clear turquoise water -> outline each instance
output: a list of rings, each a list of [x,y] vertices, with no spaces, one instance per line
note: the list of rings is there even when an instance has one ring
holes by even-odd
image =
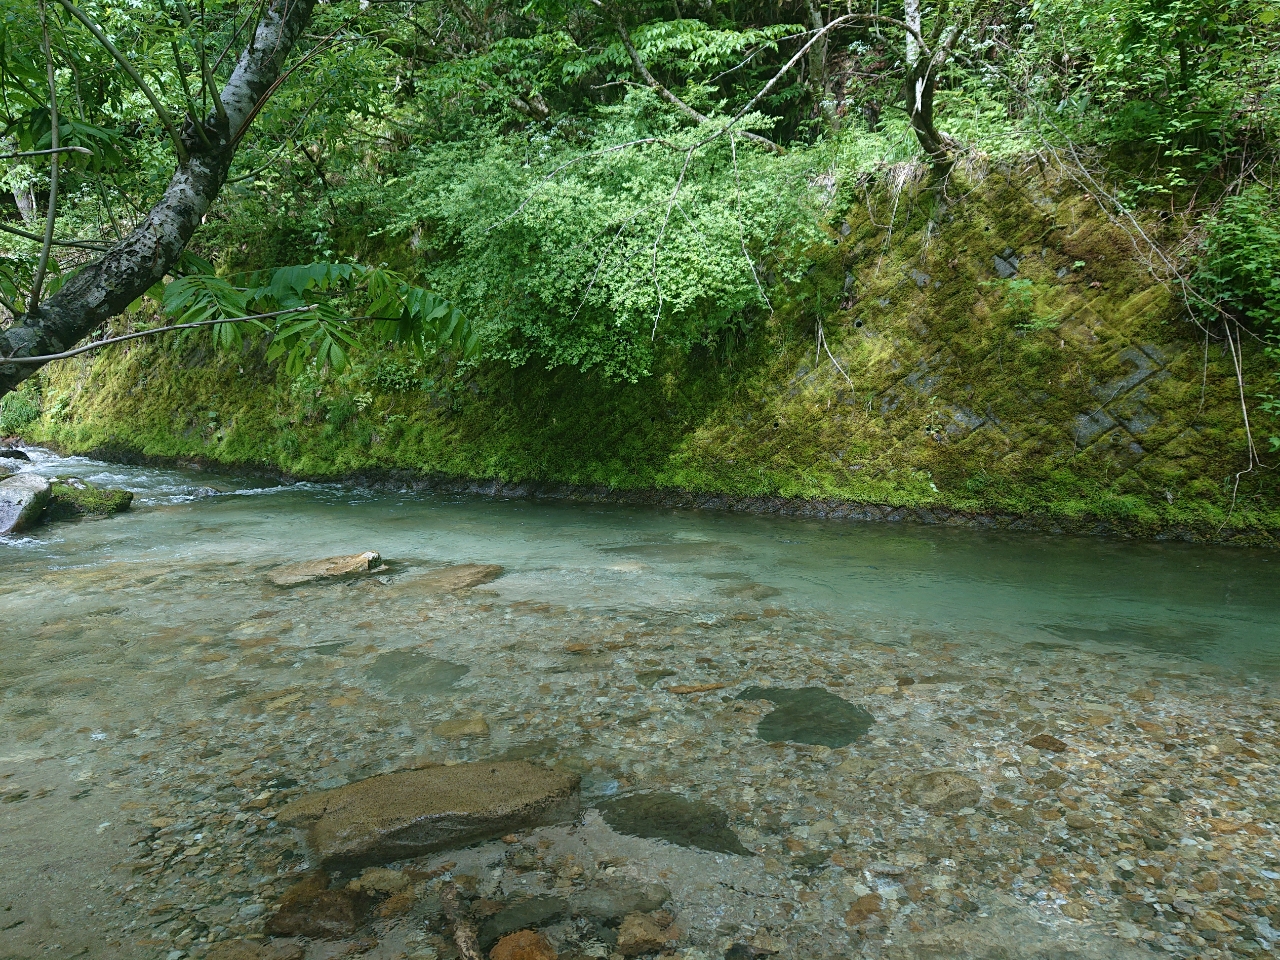
[[[750,857],[702,852],[613,834],[594,813],[573,829],[539,835],[546,851],[587,864],[580,885],[618,868],[669,885],[690,960],[717,959],[731,943],[767,935],[786,957],[891,956],[890,946],[952,927],[1010,956],[1055,943],[1081,957],[1122,957],[1136,939],[1175,956],[1227,956],[1165,901],[1216,896],[1195,892],[1207,866],[1244,879],[1219,886],[1242,919],[1234,936],[1256,945],[1249,896],[1275,897],[1280,868],[1270,831],[1219,834],[1223,815],[1269,824],[1277,782],[1275,717],[1280,648],[1277,555],[1253,550],[997,534],[956,528],[829,522],[268,482],[192,471],[127,467],[37,453],[31,469],[134,490],[133,510],[112,519],[50,525],[0,547],[0,878],[0,957],[202,957],[211,944],[256,933],[283,891],[309,869],[304,843],[271,821],[280,801],[416,763],[520,755],[580,772],[585,801],[661,789],[723,809]],[[756,733],[770,706],[733,699],[751,686],[824,687],[875,717],[867,736],[839,750],[764,742]],[[376,549],[389,569],[364,579],[280,589],[267,580],[275,565]],[[961,770],[983,790],[977,806],[925,816],[906,783],[928,769]],[[427,916],[378,925],[371,960],[436,957]],[[501,564],[503,576],[471,591],[431,594],[416,580],[442,564]],[[455,855],[499,898],[534,875],[508,870],[501,844]],[[1062,755],[1026,749],[1027,739],[1046,731],[1070,744]],[[486,734],[450,737],[441,723],[483,716]],[[1134,866],[1158,855],[1166,879],[1154,890]],[[563,956],[608,956],[561,930]],[[867,920],[854,915],[872,892],[887,906]],[[1090,833],[1063,824],[1082,809],[1099,824]],[[1145,841],[1157,819],[1167,847],[1155,853]],[[337,955],[312,943],[306,960]]]

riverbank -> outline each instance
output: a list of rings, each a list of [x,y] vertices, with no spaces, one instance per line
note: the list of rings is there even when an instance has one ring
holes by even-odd
[[[1229,353],[1205,343],[1168,288],[1154,281],[1125,234],[1069,185],[1010,172],[976,175],[968,197],[943,210],[907,196],[890,245],[873,206],[854,206],[823,247],[808,254],[813,266],[778,297],[774,315],[759,319],[737,349],[663,354],[647,379],[614,383],[593,372],[491,363],[467,369],[379,352],[338,376],[312,370],[295,379],[263,361],[261,344],[226,354],[199,341],[135,344],[53,365],[44,373],[40,417],[26,428],[27,439],[63,451],[273,470],[288,477],[349,480],[806,515],[955,523],[1047,531],[1274,545],[1280,526],[1280,482],[1269,470],[1249,470],[1239,386]],[[1260,393],[1271,375],[1261,354],[1244,353],[1245,397]]]

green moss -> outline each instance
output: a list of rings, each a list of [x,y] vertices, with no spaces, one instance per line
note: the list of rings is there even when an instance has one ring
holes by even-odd
[[[163,344],[135,345],[47,369],[42,417],[26,435],[69,451],[109,451],[267,467],[310,478],[394,470],[514,483],[555,483],[622,491],[684,491],[728,497],[783,497],[1024,518],[1029,525],[1084,531],[1106,528],[1144,536],[1178,533],[1269,541],[1280,527],[1280,491],[1275,474],[1247,467],[1238,388],[1229,355],[1209,349],[1168,288],[1153,282],[1126,235],[1100,215],[1091,200],[1053,182],[1026,183],[999,173],[970,177],[966,199],[946,209],[930,195],[872,196],[873,209],[853,207],[828,243],[811,252],[814,269],[774,300],[778,310],[732,358],[668,354],[640,384],[611,383],[592,373],[492,364],[464,375],[447,366],[415,376],[391,376],[385,358],[338,378],[287,379],[249,346],[236,355]],[[1016,296],[996,274],[996,259],[1011,250],[1018,259]],[[1264,359],[1246,355],[1246,384],[1263,383]],[[815,341],[819,317],[826,342]]]
[[[110,516],[128,509],[132,503],[133,493],[120,489],[102,489],[94,487],[77,478],[66,477],[58,479],[50,485],[50,499],[45,512],[45,519],[50,520],[72,519],[85,517],[96,518]]]

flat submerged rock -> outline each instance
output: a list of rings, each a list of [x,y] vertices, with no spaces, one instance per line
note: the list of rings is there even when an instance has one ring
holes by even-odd
[[[864,735],[875,723],[874,717],[865,709],[819,687],[791,688],[764,688],[753,686],[739,694],[738,700],[767,700],[777,704],[776,709],[760,720],[756,733],[761,739],[771,742],[785,741],[836,748],[845,746]]]
[[[494,581],[504,573],[504,567],[494,564],[455,564],[433,570],[404,580],[399,586],[400,591],[428,594],[450,593],[455,591],[467,589]]]
[[[267,576],[275,585],[285,587],[299,585],[323,579],[329,579],[368,573],[382,568],[381,556],[376,551],[368,551],[356,555],[333,557],[285,565],[274,569]]]
[[[687,799],[668,791],[619,797],[599,804],[600,813],[607,824],[616,832],[647,839],[659,839],[682,846],[745,856],[754,856],[752,851],[743,846],[737,835],[728,825],[728,818],[724,811],[704,801]]]
[[[579,778],[521,761],[507,761],[436,766],[380,776],[302,798],[282,808],[277,819],[280,823],[307,829],[311,846],[324,869],[349,869],[390,862],[498,838],[515,831],[564,822],[576,818],[579,807]]]

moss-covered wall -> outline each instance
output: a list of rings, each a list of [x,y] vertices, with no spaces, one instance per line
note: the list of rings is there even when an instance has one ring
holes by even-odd
[[[848,198],[827,245],[808,253],[814,265],[734,356],[669,358],[643,383],[617,384],[572,371],[489,366],[462,377],[442,369],[426,381],[385,359],[335,380],[288,381],[252,352],[216,355],[203,346],[135,345],[47,370],[42,415],[29,438],[72,451],[104,450],[268,467],[314,478],[392,469],[465,478],[865,503],[1023,518],[1030,525],[1269,541],[1280,526],[1280,489],[1270,471],[1239,473],[1247,464],[1239,391],[1229,357],[1184,315],[1172,290],[1153,280],[1129,234],[1109,222],[1090,197],[1042,177],[1031,171],[968,172],[940,192],[900,176],[895,185]],[[1249,354],[1246,373],[1248,395],[1262,386],[1262,357]]]

